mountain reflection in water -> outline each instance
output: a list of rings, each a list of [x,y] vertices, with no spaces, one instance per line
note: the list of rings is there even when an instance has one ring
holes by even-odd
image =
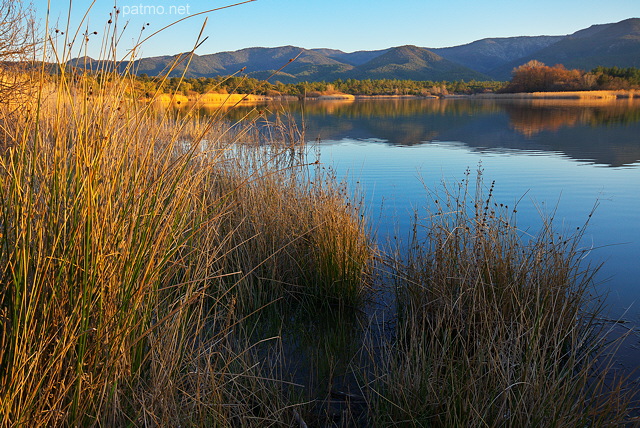
[[[610,319],[622,319],[629,323],[615,326],[634,332],[616,354],[617,363],[628,368],[638,367],[640,360],[640,266],[637,262],[640,246],[640,100],[599,101],[557,100],[446,100],[360,100],[353,102],[328,101],[247,106],[218,112],[234,122],[246,116],[258,118],[258,109],[274,112],[271,117],[285,122],[290,118],[304,124],[307,141],[322,140],[317,148],[323,161],[335,168],[339,177],[351,177],[357,180],[372,211],[371,222],[380,243],[409,236],[414,213],[425,215],[428,207],[427,189],[437,189],[442,181],[459,179],[466,168],[474,168],[481,162],[485,178],[496,182],[495,197],[507,204],[518,204],[518,227],[527,234],[540,228],[540,213],[553,213],[559,229],[567,231],[575,230],[590,218],[582,249],[589,249],[587,262],[595,266],[603,263],[595,278],[598,292],[607,295],[607,313]],[[592,219],[590,214],[595,204],[597,209]]]
[[[410,146],[440,141],[458,141],[471,149],[480,151],[509,150],[546,151],[563,154],[572,159],[592,162],[600,165],[616,167],[631,165],[640,162],[640,100],[595,101],[573,100],[484,100],[462,99],[425,100],[415,99],[396,99],[390,100],[321,101],[293,102],[260,106],[271,111],[287,112],[304,123],[307,140],[339,141],[344,139],[378,140],[391,145]],[[225,112],[225,116],[234,121],[251,114],[256,107],[244,105]],[[213,110],[202,109],[205,114]]]

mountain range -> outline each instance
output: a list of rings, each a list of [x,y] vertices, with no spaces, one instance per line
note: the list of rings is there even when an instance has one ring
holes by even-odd
[[[260,47],[203,55],[193,55],[187,68],[186,61],[174,64],[180,55],[142,58],[131,64],[137,74],[162,75],[172,68],[169,76],[180,76],[184,71],[186,77],[210,77],[239,73],[260,79],[269,78],[273,82],[293,83],[303,81],[332,81],[336,79],[400,79],[440,81],[445,80],[509,80],[512,69],[533,59],[539,60],[548,65],[562,64],[569,68],[588,70],[600,66],[640,67],[640,18],[631,18],[615,23],[594,25],[566,36],[530,36],[482,39],[465,45],[433,49],[409,45],[373,51],[360,51],[348,53],[332,49],[308,49],[292,46],[270,48]],[[100,62],[85,58],[71,60],[71,65],[96,67]]]

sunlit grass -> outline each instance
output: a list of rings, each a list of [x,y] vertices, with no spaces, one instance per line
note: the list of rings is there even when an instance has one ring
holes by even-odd
[[[345,205],[348,197],[328,175],[315,185],[309,182],[303,141],[276,142],[270,148],[256,144],[253,121],[231,124],[218,117],[200,118],[136,101],[132,78],[113,74],[98,85],[80,71],[61,70],[57,76],[35,73],[31,82],[38,92],[19,108],[2,106],[3,150],[0,162],[0,411],[3,426],[110,425],[211,426],[285,424],[293,417],[279,378],[255,365],[254,345],[242,332],[243,311],[291,296],[327,297],[330,305],[357,305],[364,288],[364,277],[371,252],[362,217]],[[300,155],[290,160],[290,150]]]

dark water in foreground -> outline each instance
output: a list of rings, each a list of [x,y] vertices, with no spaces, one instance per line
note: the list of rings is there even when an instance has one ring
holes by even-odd
[[[394,235],[406,238],[409,234],[409,225],[415,209],[424,209],[428,203],[426,188],[440,189],[442,181],[453,182],[461,180],[467,167],[473,171],[482,164],[485,183],[496,181],[496,200],[512,206],[518,201],[518,224],[522,230],[534,230],[540,226],[540,212],[555,212],[555,222],[559,229],[573,230],[584,224],[593,208],[597,207],[582,244],[592,250],[584,262],[605,263],[597,275],[598,287],[608,294],[608,317],[628,321],[623,330],[640,328],[640,104],[639,100],[588,104],[580,101],[404,100],[384,100],[349,102],[313,102],[290,104],[283,108],[304,119],[308,141],[318,140],[321,162],[335,166],[337,173],[362,186],[373,224],[382,243]],[[620,360],[626,368],[640,367],[640,335],[633,333],[625,343]]]

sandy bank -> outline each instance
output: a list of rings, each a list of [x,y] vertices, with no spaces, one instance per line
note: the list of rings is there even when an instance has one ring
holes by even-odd
[[[478,99],[517,99],[521,100],[530,99],[580,100],[610,100],[621,99],[640,98],[640,91],[628,90],[629,91],[620,90],[618,91],[582,91],[560,92],[542,92],[524,93],[502,94],[490,93],[476,94],[470,97]]]
[[[259,95],[245,94],[205,94],[197,96],[188,96],[177,94],[173,95],[169,94],[160,94],[153,101],[163,104],[169,104],[180,105],[190,103],[206,105],[234,105],[238,103],[253,103],[273,101],[290,101],[297,100],[297,97],[285,96],[272,97]]]
[[[356,95],[355,98],[358,99],[369,100],[369,99],[373,100],[378,99],[384,100],[389,99],[438,99],[439,97],[432,95]]]
[[[312,98],[307,98],[310,99],[316,99],[320,101],[329,100],[355,100],[356,96],[348,94],[344,94],[340,94],[322,95],[318,97]]]

